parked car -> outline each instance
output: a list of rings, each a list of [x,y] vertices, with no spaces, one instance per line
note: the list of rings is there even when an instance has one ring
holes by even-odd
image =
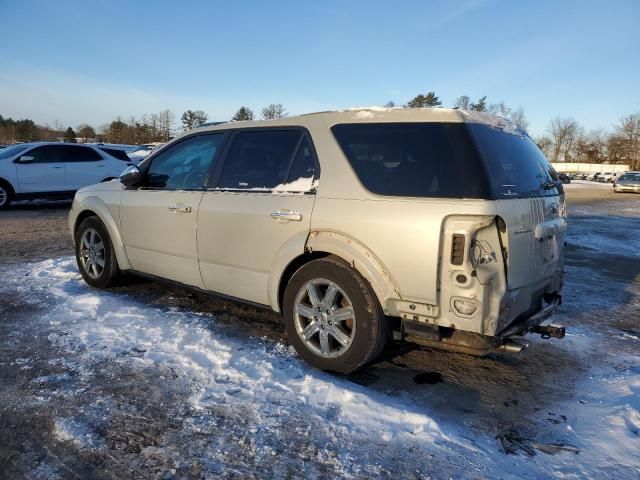
[[[69,217],[79,270],[88,285],[105,289],[124,271],[182,284],[281,312],[292,344],[306,361],[321,369],[345,373],[354,371],[376,357],[390,338],[481,356],[496,351],[517,352],[527,346],[513,339],[530,331],[562,338],[564,329],[540,325],[560,304],[567,210],[562,185],[548,161],[530,138],[505,119],[448,109],[368,109],[319,113],[268,121],[224,124],[190,131],[125,171],[118,181],[84,188],[76,194]]]
[[[622,192],[631,192],[640,193],[640,172],[626,172],[619,177],[613,184],[613,188],[615,193]]]
[[[598,180],[599,174],[600,176],[602,172],[595,172],[597,173],[593,173],[589,178],[589,180],[596,181]]]
[[[42,198],[72,198],[75,192],[85,186],[116,178],[131,163],[124,152],[118,153],[105,148],[67,143],[51,143],[44,142],[19,144],[0,150],[0,209],[7,208],[13,200],[20,200]]]
[[[617,176],[617,174],[613,172],[606,172],[601,174],[597,176],[597,181],[602,182],[610,183],[614,182]]]
[[[128,151],[127,154],[129,158],[134,164],[138,163],[148,156],[151,152],[163,144],[158,142],[154,143],[140,145],[132,150]]]
[[[558,175],[558,179],[564,184],[570,184],[571,182],[571,176],[565,173],[559,173]]]

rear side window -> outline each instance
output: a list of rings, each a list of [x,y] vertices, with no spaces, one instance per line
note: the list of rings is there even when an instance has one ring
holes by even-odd
[[[518,131],[510,132],[489,125],[469,123],[468,127],[474,137],[487,165],[496,198],[516,198],[555,195],[562,193],[562,187],[557,181],[557,175],[541,151],[527,135]]]
[[[217,187],[222,189],[263,190],[281,189],[284,185],[288,184],[293,175],[300,176],[308,175],[312,178],[314,172],[309,170],[308,160],[312,160],[310,148],[306,147],[310,157],[305,157],[304,153],[297,155],[304,133],[298,130],[250,130],[239,132],[234,138],[230,148],[225,157],[224,163]]]
[[[459,123],[363,123],[335,125],[332,130],[340,146],[362,184],[371,192],[379,195],[457,198],[491,198],[491,190],[480,159],[463,124]]]
[[[115,158],[126,162],[130,162],[131,161],[127,154],[123,151],[122,150],[99,147],[101,148],[99,149],[106,153]]]
[[[103,160],[99,153],[92,149],[93,148],[78,146],[66,146],[62,147],[64,153],[63,162],[91,162]]]

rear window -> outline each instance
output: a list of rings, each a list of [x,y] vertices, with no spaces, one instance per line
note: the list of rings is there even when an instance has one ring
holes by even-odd
[[[124,151],[116,149],[107,148],[99,147],[102,151],[117,159],[127,162],[131,161],[127,154]]]
[[[457,198],[491,198],[491,189],[480,158],[475,150],[464,123],[360,123],[356,124],[339,124],[332,127],[333,134],[362,184],[371,192],[379,195]]]
[[[562,193],[562,187],[557,181],[557,175],[544,155],[532,140],[525,134],[518,131],[507,132],[499,128],[483,124],[469,123],[468,127],[476,141],[479,149],[485,160],[493,186],[494,196],[498,198],[516,198],[555,195]]]

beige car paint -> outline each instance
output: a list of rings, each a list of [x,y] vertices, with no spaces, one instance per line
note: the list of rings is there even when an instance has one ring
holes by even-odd
[[[262,304],[269,304],[277,310],[277,295],[273,296],[278,284],[270,285],[272,270],[283,270],[292,259],[303,253],[309,232],[315,195],[309,194],[288,193],[206,191],[198,213],[198,253],[200,269],[205,288],[224,294]],[[288,252],[284,259],[284,266],[277,266],[283,249]]]
[[[343,257],[368,280],[386,314],[492,336],[530,307],[533,296],[542,290],[555,293],[561,287],[566,212],[560,196],[547,197],[543,200],[497,200],[403,198],[372,195],[361,184],[329,129],[336,123],[375,122],[470,122],[481,120],[450,109],[380,109],[376,108],[320,113],[260,122],[237,122],[202,128],[198,131],[215,131],[247,127],[302,127],[308,129],[320,161],[321,174],[315,195],[250,192],[157,192],[127,189],[123,197],[121,219],[108,218],[108,208],[96,212],[109,226],[110,235],[117,224],[124,242],[113,242],[121,269],[129,266],[119,259],[129,258],[131,268],[266,305],[279,312],[278,295],[282,275],[288,264],[307,251],[322,251]],[[468,249],[463,266],[452,266],[447,257],[453,232],[465,234]],[[96,204],[92,199],[106,194],[89,187],[78,192],[69,218],[72,227],[78,214]],[[477,301],[480,307],[473,315],[463,316],[453,311],[452,300],[459,297]],[[300,212],[302,221],[278,222],[269,215],[282,208]],[[181,215],[167,210],[175,202],[194,208],[191,213]],[[507,219],[507,231],[499,233],[496,214]],[[469,248],[474,237],[484,246],[481,252]],[[508,254],[508,279],[505,274],[502,247]],[[470,281],[456,284],[457,274],[465,274]],[[556,258],[540,260],[554,253]]]
[[[203,195],[202,191],[182,191],[137,189],[125,190],[120,209],[120,230],[126,254],[132,269],[200,288],[204,287],[198,265],[196,237],[197,213]]]

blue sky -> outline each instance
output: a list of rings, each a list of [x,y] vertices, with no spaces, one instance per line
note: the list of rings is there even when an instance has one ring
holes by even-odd
[[[533,135],[543,132],[552,116],[572,116],[588,128],[609,127],[622,115],[640,110],[640,1],[536,1],[482,0],[440,1],[274,1],[270,2],[190,1],[60,1],[0,0],[0,114],[17,118],[28,117],[42,123],[76,126],[84,122],[98,126],[118,116],[126,118],[169,108],[179,114],[187,108],[206,110],[211,120],[227,120],[243,103],[257,112],[268,103],[283,103],[291,114],[355,106],[403,103],[418,93],[434,90],[448,107],[464,93],[475,99],[486,94],[491,104],[503,99],[511,107],[523,106]]]

